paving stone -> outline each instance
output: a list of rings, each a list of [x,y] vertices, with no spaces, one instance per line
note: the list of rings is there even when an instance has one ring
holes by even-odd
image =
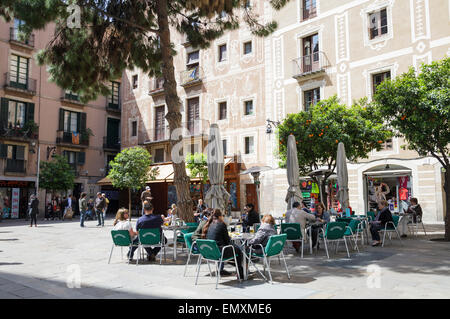
[[[46,293],[32,288],[28,288],[27,286],[27,288],[20,290],[19,290],[12,292],[13,294],[18,296],[22,298],[29,298],[41,296],[46,295]]]

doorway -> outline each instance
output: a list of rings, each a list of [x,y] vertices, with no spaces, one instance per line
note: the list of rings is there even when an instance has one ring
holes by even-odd
[[[256,186],[255,184],[246,184],[245,187],[245,193],[246,203],[244,204],[252,203],[254,206],[256,211],[259,212],[258,201],[257,195]]]

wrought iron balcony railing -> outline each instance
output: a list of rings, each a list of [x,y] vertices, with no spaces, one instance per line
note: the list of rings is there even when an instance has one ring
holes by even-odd
[[[20,74],[14,74],[10,72],[6,72],[8,73],[5,73],[5,88],[9,89],[16,90],[33,95],[37,94],[36,93],[36,85],[37,81],[34,79],[29,78],[28,76],[24,76]]]
[[[295,59],[292,61],[293,69],[293,77],[296,78],[304,76],[315,73],[324,72],[330,65],[329,61],[324,52],[319,51],[312,54],[304,56],[300,58]]]
[[[20,32],[18,28],[11,27],[10,30],[10,41],[16,42],[20,44],[28,46],[34,48],[35,39],[35,35],[33,34],[32,33],[29,37],[25,37],[25,35],[21,32]]]

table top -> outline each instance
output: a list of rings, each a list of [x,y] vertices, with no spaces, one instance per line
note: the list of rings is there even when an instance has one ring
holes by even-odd
[[[243,233],[233,232],[229,232],[229,237],[230,235],[231,240],[240,240],[244,239],[244,240],[253,238],[255,235],[255,233]]]
[[[174,230],[183,229],[187,229],[190,227],[186,225],[174,225],[164,226],[163,224],[162,229],[165,230]]]

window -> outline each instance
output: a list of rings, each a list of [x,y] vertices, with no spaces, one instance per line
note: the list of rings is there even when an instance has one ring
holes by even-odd
[[[387,10],[386,8],[383,9],[369,14],[369,36],[371,40],[375,38],[383,35],[388,33]]]
[[[254,152],[254,137],[245,137],[245,149],[244,153],[247,154],[253,154]]]
[[[393,150],[393,141],[391,137],[390,139],[388,139],[382,144],[380,145],[382,145],[382,149],[380,150],[385,151]]]
[[[8,110],[8,127],[12,128],[13,127],[18,127],[22,128],[25,123],[26,119],[26,103],[15,101],[9,101]]]
[[[227,104],[226,102],[222,102],[220,103],[219,104],[219,120],[223,120],[227,118]]]
[[[76,164],[76,152],[70,151],[63,151],[63,156],[67,158],[69,164],[74,165]]]
[[[254,100],[248,100],[250,101],[245,101],[244,104],[244,115],[252,115],[254,114],[253,101]]]
[[[223,151],[223,155],[227,155],[227,140],[225,139],[223,140],[222,141]]]
[[[131,130],[131,136],[133,137],[137,136],[137,121],[132,121]]]
[[[162,148],[158,148],[160,149],[155,149],[154,161],[155,163],[159,163],[164,162],[164,149]]]
[[[315,89],[304,91],[304,109],[305,111],[309,111],[309,109],[320,101],[320,88],[315,88]]]
[[[375,74],[372,75],[372,85],[373,85],[372,89],[372,93],[375,94],[377,86],[383,82],[384,80],[389,79],[391,78],[391,74],[390,71],[386,71],[388,72],[384,72]]]
[[[78,132],[78,121],[79,113],[77,112],[73,112],[64,110],[64,132]]]
[[[196,97],[187,100],[188,107],[187,108],[187,128],[190,134],[194,135],[199,133],[200,129],[198,121],[200,119],[199,112],[199,99],[200,98]]]
[[[226,44],[224,44],[219,46],[219,62],[222,62],[227,60],[227,49]]]
[[[198,66],[199,64],[199,52],[198,50],[193,52],[188,53],[186,66],[187,66],[188,69],[192,69]]]
[[[28,77],[29,59],[21,56],[15,55],[11,55],[10,74],[9,82],[11,86],[19,87],[20,88],[27,89],[28,81]]]
[[[119,108],[118,107],[120,103],[120,83],[118,82],[111,81],[110,84],[110,96],[108,97],[109,101],[109,107],[115,108]],[[134,77],[133,80],[133,88],[135,88],[134,85]],[[136,82],[137,84],[137,80],[136,78]]]
[[[249,42],[245,42],[244,45],[243,49],[244,51],[244,55],[252,53],[252,43],[250,40]]]
[[[133,89],[139,88],[138,87],[138,75],[133,75],[132,80],[132,85]]]
[[[74,91],[69,90],[65,90],[65,94],[64,98],[70,100],[75,101],[79,101],[79,98],[78,94],[73,92]]]
[[[316,0],[303,0],[302,17],[303,20],[306,20],[315,17],[317,14],[317,9]]]
[[[189,151],[191,154],[198,153],[198,144],[190,144],[188,150],[189,148]]]

